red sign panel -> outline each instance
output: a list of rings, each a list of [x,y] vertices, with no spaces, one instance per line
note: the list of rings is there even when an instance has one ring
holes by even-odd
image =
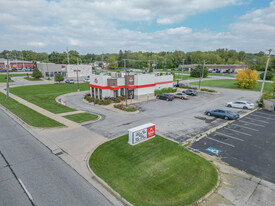
[[[95,83],[98,83],[98,79],[96,77],[95,79]]]
[[[155,126],[150,126],[152,127],[148,127],[147,130],[147,138],[149,138],[155,136]]]
[[[132,83],[133,81],[133,77],[129,77],[129,82]]]

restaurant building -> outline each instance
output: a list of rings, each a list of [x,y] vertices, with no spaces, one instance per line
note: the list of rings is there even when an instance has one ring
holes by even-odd
[[[100,74],[101,75],[91,74],[90,77],[90,84],[89,84],[91,96],[96,98],[103,99],[108,97],[112,97],[125,96],[129,99],[137,99],[154,95],[154,91],[165,88],[173,87],[173,75],[164,75],[160,76],[159,74],[153,74],[131,73],[111,73],[111,75],[106,75]]]

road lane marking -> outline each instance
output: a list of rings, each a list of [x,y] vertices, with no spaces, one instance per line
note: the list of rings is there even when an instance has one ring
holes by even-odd
[[[240,122],[244,122],[245,123],[250,124],[261,127],[266,127],[263,125],[261,125],[249,122],[243,120],[239,120]]]
[[[261,122],[269,124],[267,123],[270,123],[262,120],[259,120],[247,117],[244,118],[251,119],[252,120]]]
[[[231,138],[236,140],[243,141],[245,140],[238,138],[225,134],[218,132],[214,132],[217,134]]]
[[[18,178],[18,180],[26,193],[30,200],[31,199],[33,202],[33,199],[29,192],[21,180]]]
[[[249,136],[253,136],[250,134],[249,134],[235,130],[228,128],[224,127],[223,129],[229,130],[234,132],[238,133]]]
[[[252,116],[256,116],[262,118],[268,119],[271,120],[275,120],[274,118],[264,117],[260,115],[252,114],[250,115]]]
[[[245,126],[238,125],[234,124],[231,124],[237,126],[237,127],[241,127],[252,130],[256,131],[260,131],[256,129],[255,129]]]
[[[236,147],[234,145],[230,144],[217,140],[210,137],[206,137],[206,138],[220,143],[223,144],[233,147]]]

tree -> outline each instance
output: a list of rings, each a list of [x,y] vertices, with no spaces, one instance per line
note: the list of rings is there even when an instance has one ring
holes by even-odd
[[[271,70],[275,71],[275,58],[272,58],[270,62],[270,66],[269,66]]]
[[[272,80],[274,76],[272,72],[271,71],[267,71],[266,78],[265,80]],[[260,79],[262,79],[263,81],[264,76],[264,72],[260,74]]]
[[[32,76],[33,78],[38,79],[42,77],[42,74],[36,67],[33,71]]]
[[[55,81],[59,82],[60,83],[62,81],[64,81],[64,77],[59,73],[58,72],[55,76]]]
[[[204,79],[205,78],[208,76],[208,70],[205,66],[204,69],[204,73],[202,67],[203,66],[198,65],[196,68],[191,71],[190,76],[193,77],[200,78],[201,75]],[[203,71],[203,76],[202,74]]]
[[[255,87],[257,83],[258,78],[258,74],[256,70],[246,69],[242,70],[241,70],[237,73],[236,78],[235,80],[240,88],[251,89]]]

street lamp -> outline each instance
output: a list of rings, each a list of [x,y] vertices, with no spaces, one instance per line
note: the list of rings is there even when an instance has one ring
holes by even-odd
[[[6,86],[6,98],[9,98],[9,66],[10,62],[9,61],[9,57],[7,53],[7,72],[6,79],[7,77]]]
[[[128,105],[128,101],[127,103],[128,97],[128,89],[127,85],[128,87],[129,75],[129,71],[128,70],[126,71],[127,75],[125,79],[126,83],[125,84],[126,89],[125,87],[126,93],[125,97],[126,95],[126,108]]]
[[[80,91],[79,84],[78,72],[82,71],[78,69],[76,70],[72,70],[77,73],[77,79],[78,91],[77,89],[78,93]]]
[[[262,84],[260,94],[260,98],[261,98],[263,93],[265,80],[266,79],[266,75],[269,62],[271,53],[272,51],[272,49],[267,50],[269,51],[268,61],[267,59],[267,61],[265,70]]]

